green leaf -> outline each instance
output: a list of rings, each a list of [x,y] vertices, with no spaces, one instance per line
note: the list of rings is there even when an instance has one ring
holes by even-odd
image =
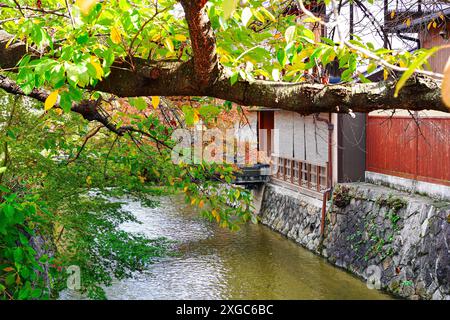
[[[31,297],[35,299],[40,297],[42,294],[42,289],[38,288],[34,289],[33,288],[31,295]]]
[[[409,67],[403,74],[399,80],[396,85],[394,96],[394,97],[398,97],[398,94],[401,88],[405,85],[406,81],[410,78],[415,71],[415,70],[419,68],[426,62],[428,58],[432,55],[439,49],[438,47],[434,47],[419,54]]]
[[[136,98],[130,98],[129,101],[130,105],[131,105],[141,111],[145,110],[148,106],[148,105],[144,98],[140,97]]]
[[[13,285],[15,282],[15,275],[14,273],[10,273],[5,279],[5,283],[8,287]]]
[[[371,63],[367,68],[367,71],[365,71],[369,74],[376,70],[377,66],[375,63]]]
[[[5,206],[3,208],[3,212],[4,212],[6,217],[11,220],[14,216],[15,210],[13,206],[9,204],[5,204]]]
[[[85,33],[81,35],[76,38],[77,43],[81,45],[85,44],[87,43],[89,39],[89,34],[87,33]]]
[[[60,97],[60,105],[63,110],[63,111],[67,113],[71,111],[72,105],[72,100],[69,93],[64,91],[65,92],[61,92]]]
[[[285,50],[282,48],[280,48],[277,52],[277,59],[281,66],[282,67],[284,67],[286,63],[287,58]]]
[[[28,238],[27,238],[21,233],[19,233],[19,238],[22,245],[27,245],[28,243]]]
[[[18,247],[14,250],[13,254],[15,263],[16,262],[17,263],[21,263],[23,260],[23,249],[20,247]]]
[[[230,78],[231,85],[234,85],[238,80],[239,76],[239,72],[234,72]]]
[[[236,9],[238,0],[223,0],[222,3],[223,15],[225,19],[229,19],[231,17],[235,10]]]
[[[308,28],[304,28],[302,31],[302,35],[310,39],[311,40],[315,41],[315,36],[313,32],[309,29]]]
[[[8,167],[0,167],[0,174],[5,172],[7,168]]]
[[[48,256],[49,255],[45,254],[43,255],[39,258],[39,262],[44,263],[46,263],[48,260]]]
[[[11,190],[4,186],[0,185],[0,191],[6,193],[10,193],[11,191]]]

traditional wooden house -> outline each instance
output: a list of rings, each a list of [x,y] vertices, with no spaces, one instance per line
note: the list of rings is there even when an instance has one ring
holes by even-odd
[[[259,160],[270,159],[272,167],[272,182],[317,198],[322,198],[324,192],[337,182],[365,181],[365,114],[356,114],[354,118],[349,115],[341,115],[329,113],[303,116],[295,112],[286,111],[275,109],[250,109],[248,117],[251,124],[259,130],[254,130],[254,137],[249,139],[257,142],[258,150],[264,154]],[[250,130],[246,129],[246,139]]]
[[[320,114],[308,116],[302,116],[294,112],[272,109],[252,109],[249,119],[253,127],[259,129],[254,134],[259,150],[272,160],[272,182],[320,199],[326,191],[336,183],[365,181],[384,185],[403,190],[423,193],[443,199],[450,199],[450,114],[436,112],[423,112],[412,114],[406,111],[373,112],[369,114]],[[404,32],[409,38],[421,45],[417,48],[425,48],[449,43],[448,36],[450,27],[447,18],[448,11],[411,15],[412,20],[406,23],[401,17],[396,25],[390,17],[395,16],[388,12],[386,18],[387,29],[399,36]],[[442,72],[450,53],[450,48],[441,51],[430,59],[430,64],[433,70]],[[418,40],[411,38],[415,31]],[[404,16],[397,12],[397,17]]]

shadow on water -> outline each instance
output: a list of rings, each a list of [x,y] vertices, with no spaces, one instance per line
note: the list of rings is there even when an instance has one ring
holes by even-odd
[[[123,208],[134,213],[143,224],[126,224],[122,226],[127,231],[143,233],[151,238],[164,237],[177,241],[180,253],[173,257],[165,258],[150,266],[148,270],[136,274],[133,278],[115,282],[111,287],[106,288],[108,299],[390,299],[389,296],[378,291],[368,289],[363,281],[329,264],[322,258],[317,256],[264,226],[249,224],[242,227],[240,231],[234,232],[222,228],[198,216],[194,209],[186,204],[178,197],[163,197],[158,208],[151,209],[141,206],[139,202],[128,200]]]

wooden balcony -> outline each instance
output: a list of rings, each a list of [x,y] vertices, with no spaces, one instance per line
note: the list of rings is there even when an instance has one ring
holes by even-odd
[[[273,155],[272,179],[276,182],[280,182],[294,190],[307,191],[315,196],[321,196],[328,187],[329,186],[328,169],[328,163],[324,164],[317,164],[284,157],[281,157]]]

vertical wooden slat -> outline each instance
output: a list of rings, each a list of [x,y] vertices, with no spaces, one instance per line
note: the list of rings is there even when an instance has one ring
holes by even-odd
[[[291,160],[291,183],[294,183],[294,160]]]
[[[444,185],[450,185],[450,118],[443,117],[425,118],[420,118],[420,128],[411,117],[394,117],[368,116],[366,144],[367,148],[366,167],[369,171]]]
[[[307,184],[308,188],[311,188],[311,164],[308,163],[307,166]]]
[[[301,187],[302,183],[303,169],[303,162],[299,161],[299,176],[298,183]]]
[[[321,167],[320,166],[316,166],[316,187],[317,191],[321,192],[319,191],[321,190],[320,185],[321,185],[320,180],[321,176],[320,175],[321,170],[320,169]]]

